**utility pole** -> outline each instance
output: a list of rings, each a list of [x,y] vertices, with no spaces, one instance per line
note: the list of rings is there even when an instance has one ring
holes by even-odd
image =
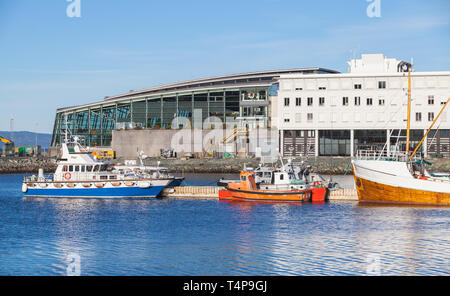
[[[35,139],[35,145],[37,148],[38,144],[38,123],[36,123]]]
[[[10,139],[13,143],[14,142],[13,137],[14,139],[14,119],[13,115],[11,115],[10,124]]]

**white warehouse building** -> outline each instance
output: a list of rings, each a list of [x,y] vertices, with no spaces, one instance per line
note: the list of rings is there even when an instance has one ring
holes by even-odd
[[[358,149],[373,149],[382,147],[388,142],[387,149],[391,149],[399,138],[403,143],[405,139],[397,136],[406,134],[408,71],[412,64],[396,59],[388,59],[382,54],[363,54],[361,59],[350,60],[348,73],[312,74],[308,75],[298,74],[281,74],[278,80],[279,86],[278,95],[271,98],[271,125],[279,130],[280,150],[284,156],[299,156],[303,155],[320,156],[354,156]],[[411,126],[411,147],[415,147],[423,136],[450,96],[450,71],[440,72],[413,72],[411,73],[412,89]],[[422,150],[425,155],[450,156],[450,129],[449,112],[445,109],[435,126],[428,135]]]

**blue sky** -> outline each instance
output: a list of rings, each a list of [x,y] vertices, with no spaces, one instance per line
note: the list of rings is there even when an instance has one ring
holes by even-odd
[[[65,0],[0,0],[0,130],[9,130],[10,118],[14,117],[14,129],[44,132],[51,132],[56,108],[101,101],[104,97],[160,84],[218,75],[273,69],[318,66],[346,72],[348,59],[356,52],[357,56],[362,53],[383,53],[389,57],[409,60],[413,56],[416,71],[450,70],[450,0],[381,0],[381,18],[369,18],[365,12],[370,2],[363,0],[329,1],[247,0],[208,1],[94,0],[81,0],[81,18],[68,18],[65,10],[70,3]]]

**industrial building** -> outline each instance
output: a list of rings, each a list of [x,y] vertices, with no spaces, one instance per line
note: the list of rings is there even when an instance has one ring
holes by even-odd
[[[105,98],[101,101],[79,106],[57,109],[51,146],[58,146],[62,141],[66,114],[69,128],[74,134],[84,137],[88,146],[111,146],[114,129],[157,130],[159,134],[164,130],[172,130],[184,127],[186,121],[179,118],[191,120],[195,109],[200,109],[203,120],[209,117],[219,118],[223,123],[233,122],[250,129],[269,127],[278,130],[277,148],[284,156],[353,156],[358,149],[376,148],[388,143],[393,144],[405,128],[406,110],[407,73],[412,64],[399,60],[387,58],[382,54],[366,54],[362,58],[349,61],[349,72],[345,73],[323,68],[302,68],[285,70],[256,72],[199,79],[153,87]],[[440,110],[450,94],[450,71],[442,72],[412,72],[412,144],[417,143]],[[422,151],[426,154],[450,156],[450,124],[444,111],[439,122],[439,131],[430,133]],[[126,141],[121,133],[121,141]],[[127,144],[133,145],[133,140]]]
[[[281,75],[278,80],[279,86],[277,103],[272,110],[272,115],[278,119],[274,124],[280,131],[281,148],[284,156],[295,156],[307,154],[315,156],[354,156],[358,149],[374,149],[381,148],[388,142],[387,149],[395,145],[399,134],[405,136],[407,108],[408,71],[412,65],[400,60],[387,58],[381,54],[369,54],[349,62],[349,72],[340,74],[302,75],[291,74]],[[411,146],[415,146],[422,138],[450,95],[450,72],[412,72]],[[441,116],[436,127],[440,125],[438,132],[432,131],[428,136],[422,151],[425,155],[434,154],[450,156],[449,136],[450,124],[447,110]]]
[[[52,146],[56,146],[60,144],[63,138],[62,132],[65,128],[65,114],[68,118],[68,126],[73,134],[84,136],[89,146],[111,146],[112,130],[132,127],[172,129],[172,120],[177,117],[185,117],[191,120],[194,109],[201,109],[203,119],[212,116],[220,118],[224,124],[228,120],[248,120],[257,119],[261,120],[267,125],[270,117],[269,100],[270,95],[276,95],[277,79],[283,74],[326,74],[339,73],[336,71],[319,68],[307,68],[276,71],[266,71],[224,76],[187,81],[148,88],[110,97],[105,97],[103,101],[85,105],[58,109],[56,115],[53,133]]]

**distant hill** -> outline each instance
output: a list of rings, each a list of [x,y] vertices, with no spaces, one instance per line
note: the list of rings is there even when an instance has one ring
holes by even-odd
[[[13,134],[13,139],[15,146],[34,146],[36,143],[36,135],[37,137],[37,145],[41,145],[42,149],[47,149],[50,145],[52,134],[38,133],[31,132],[25,131],[15,131]],[[0,136],[1,136],[10,140],[10,135],[11,135],[10,131],[0,131]],[[4,143],[0,142],[0,149],[3,149],[3,144]]]

